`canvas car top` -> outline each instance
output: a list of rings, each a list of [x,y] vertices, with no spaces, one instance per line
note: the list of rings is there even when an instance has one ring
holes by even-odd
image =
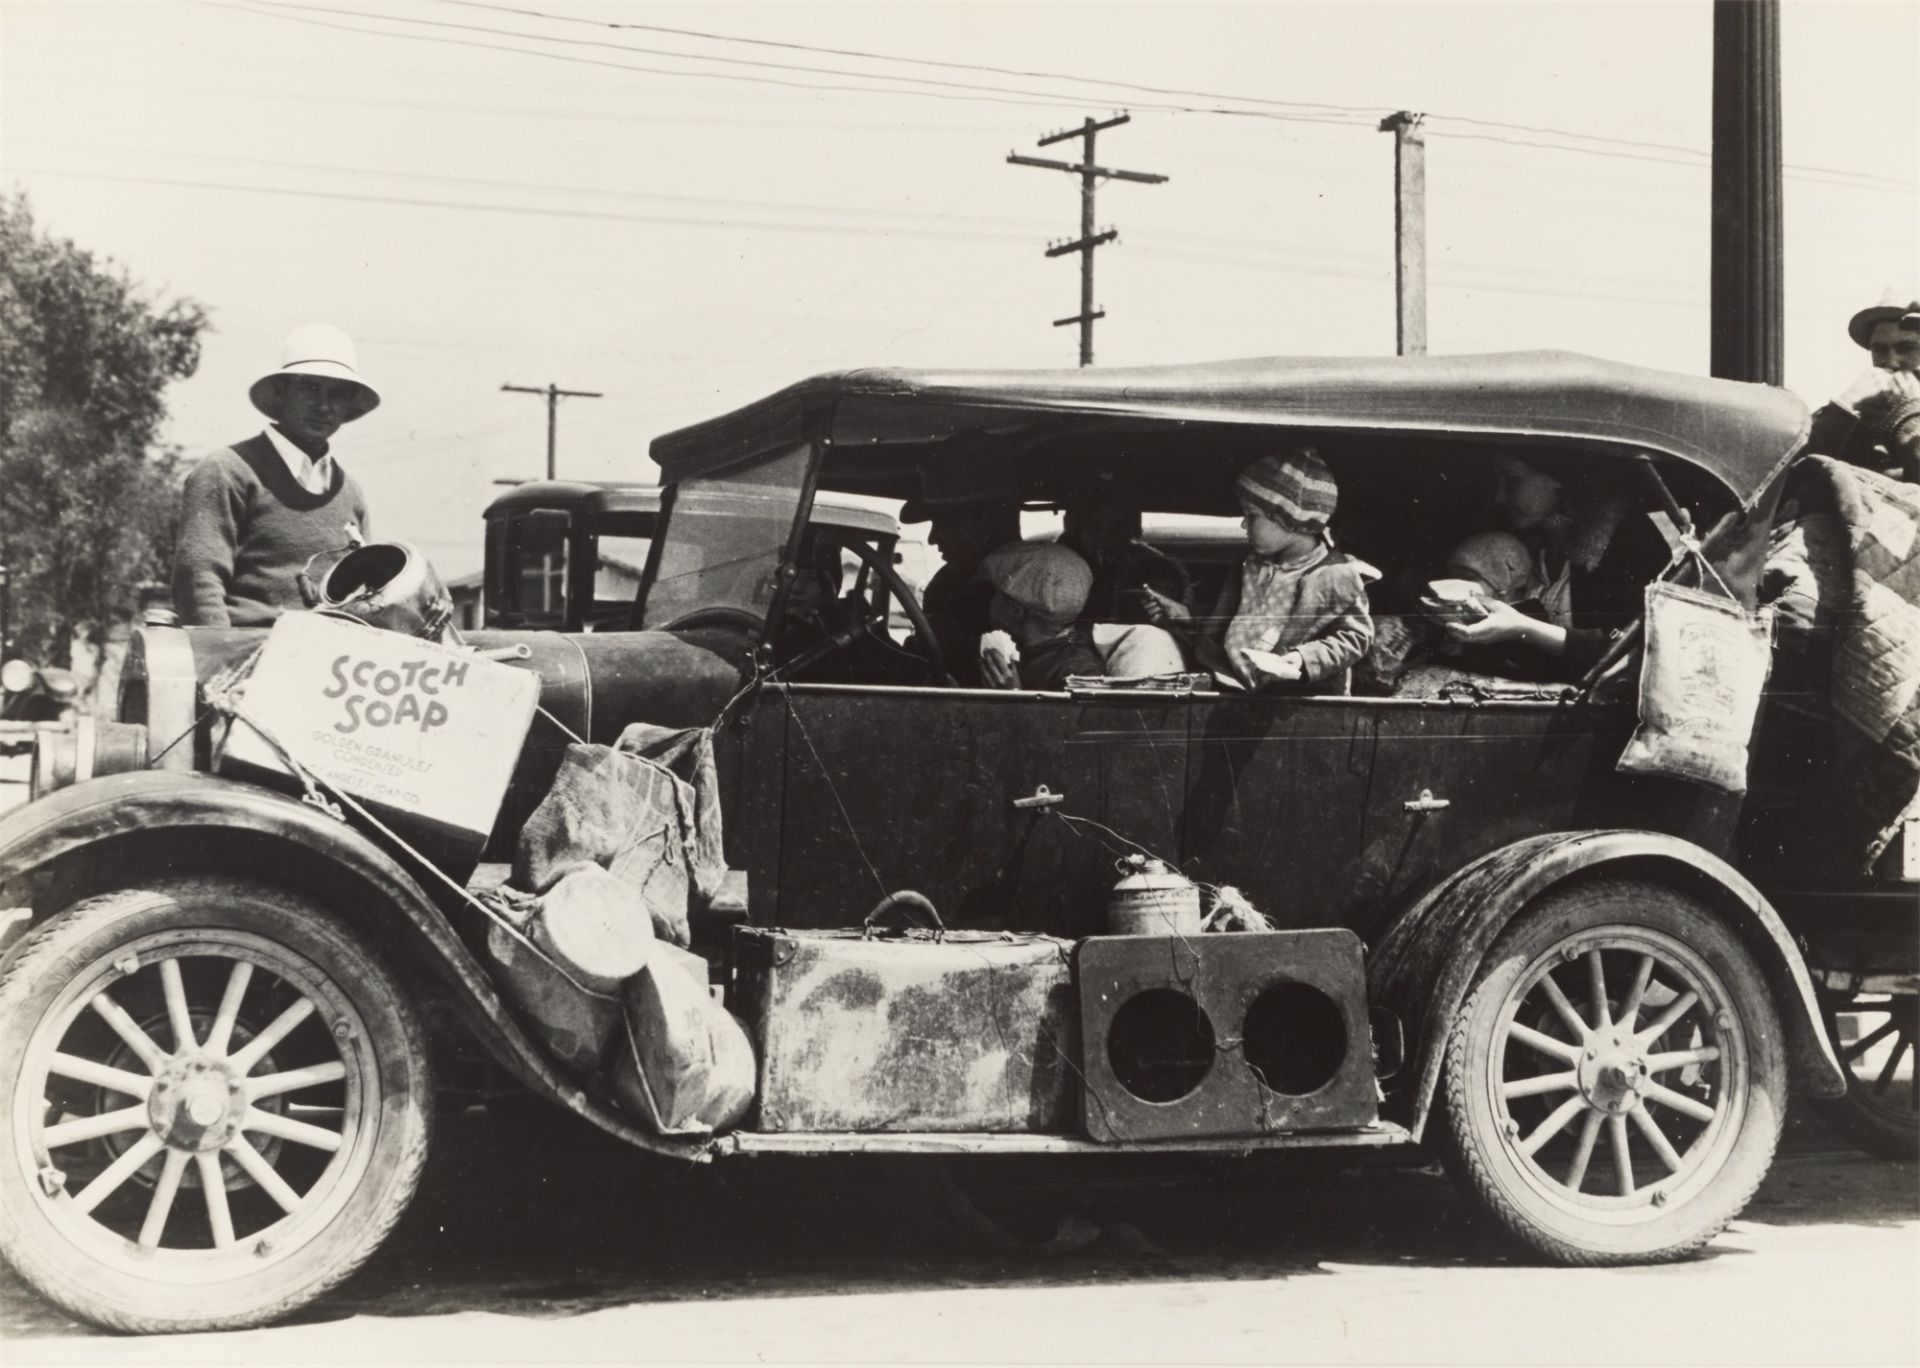
[[[1751,508],[1805,441],[1810,419],[1800,399],[1780,388],[1664,372],[1561,351],[1448,357],[1274,358],[1130,368],[1010,371],[855,370],[812,377],[733,413],[656,437],[650,448],[665,483],[718,470],[781,442],[820,437],[836,445],[835,481],[900,499],[917,495],[915,454],[933,460],[955,438],[984,431],[1015,440],[1079,419],[1125,432],[1128,420],[1348,432],[1421,432],[1494,441],[1542,441],[1672,457],[1711,475],[1744,508]],[[862,461],[863,449],[881,459]]]

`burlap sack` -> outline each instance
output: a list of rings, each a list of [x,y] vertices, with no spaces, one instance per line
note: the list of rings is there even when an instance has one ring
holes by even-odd
[[[1722,595],[1659,581],[1646,588],[1645,649],[1639,688],[1639,724],[1616,768],[1622,771],[1683,779],[1737,794],[1746,792],[1749,743],[1771,664],[1772,610],[1750,614],[1737,602]]]
[[[753,1103],[757,1064],[746,1028],[709,993],[705,960],[664,946],[645,969],[628,981],[624,991],[623,1033],[613,1045],[610,1072],[614,1094],[623,1108],[661,1135],[699,1135],[726,1129],[738,1123]]]

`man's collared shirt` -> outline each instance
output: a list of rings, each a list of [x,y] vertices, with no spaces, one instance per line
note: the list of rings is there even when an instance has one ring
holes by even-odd
[[[287,467],[294,480],[309,493],[320,494],[326,493],[332,482],[334,463],[330,454],[311,458],[281,433],[277,427],[270,425],[265,430],[266,436]]]

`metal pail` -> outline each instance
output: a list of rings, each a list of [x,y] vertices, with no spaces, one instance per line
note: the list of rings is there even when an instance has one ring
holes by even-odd
[[[1120,868],[1128,871],[1109,893],[1106,912],[1108,934],[1200,935],[1203,928],[1200,892],[1195,884],[1163,862],[1135,854],[1120,862]]]

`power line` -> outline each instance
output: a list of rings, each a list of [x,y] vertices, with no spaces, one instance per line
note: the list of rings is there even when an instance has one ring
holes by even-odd
[[[551,207],[415,198],[400,196],[280,187],[38,167],[14,167],[12,173],[264,195],[475,212],[504,213],[592,221],[634,223],[674,227],[699,227],[821,235],[889,236],[894,230],[885,226],[818,224],[773,220],[748,221],[726,218],[637,214]],[[930,226],[920,230],[922,236],[945,241],[1011,241],[1025,236],[1020,233],[952,228],[936,230]]]
[[[1375,111],[1367,107],[1300,101],[1289,101],[1156,86],[1115,79],[896,55],[733,35],[659,25],[605,21],[470,0],[440,0],[445,4],[621,30],[647,31],[756,46],[1008,76],[1013,78],[1060,80],[1152,94],[1212,99],[1226,99],[1272,107],[1351,114],[1362,120],[1377,116]]]
[[[852,72],[819,72],[815,74],[840,74],[862,79],[954,86],[964,94],[937,90],[838,85],[718,72],[704,72],[642,66],[522,47],[478,42],[472,40],[349,25],[308,17],[312,11],[342,14],[371,21],[428,24],[543,42],[606,47],[633,52],[657,51],[601,41],[559,39],[548,36],[316,6],[287,14],[281,0],[253,0],[247,4],[216,3],[216,7],[234,9],[260,17],[374,36],[464,47],[648,74],[766,85],[820,92],[875,94],[1015,105],[1025,107],[1078,107],[1085,100],[1047,92],[1010,91],[1003,88],[932,81],[927,78]],[[1353,117],[1219,109],[1138,101],[1136,106],[1162,112],[1244,114],[1277,120],[1358,125],[1364,122]],[[805,74],[815,69],[710,57],[712,61],[789,70]],[[686,59],[693,54],[668,53]]]
[[[931,224],[951,217],[948,210],[932,213],[837,203],[828,205],[691,195],[479,177],[454,176],[429,172],[377,170],[364,165],[350,166],[107,144],[95,144],[57,139],[24,138],[13,140],[19,144],[64,147],[159,158],[173,158],[230,165],[255,166],[365,178],[369,176],[452,185],[748,210],[757,212],[778,211],[848,217],[870,222],[878,215]],[[1002,216],[969,215],[969,221],[980,224],[999,224],[1024,231],[1030,226],[1027,222]]]
[[[1312,121],[1359,123],[1377,121],[1382,112],[1374,107],[1276,99],[1205,90],[1163,87],[1109,78],[941,60],[732,35],[660,25],[605,21],[474,0],[439,0],[442,4],[618,30],[646,31],[732,43],[1030,79],[1055,80],[1185,98],[1230,101],[1271,109],[1331,113],[1348,117]],[[1707,149],[1462,115],[1427,114],[1427,119],[1577,142],[1595,143],[1648,153],[1668,153],[1703,163],[1711,157]],[[1864,172],[1806,164],[1787,164],[1785,169],[1815,176],[1838,177],[1908,190],[1916,189],[1916,182]],[[1569,146],[1565,142],[1546,144],[1455,131],[1449,135],[1600,154],[1599,149]],[[1248,111],[1182,109],[1167,112],[1252,113]],[[883,79],[912,79],[881,74],[834,72]]]

